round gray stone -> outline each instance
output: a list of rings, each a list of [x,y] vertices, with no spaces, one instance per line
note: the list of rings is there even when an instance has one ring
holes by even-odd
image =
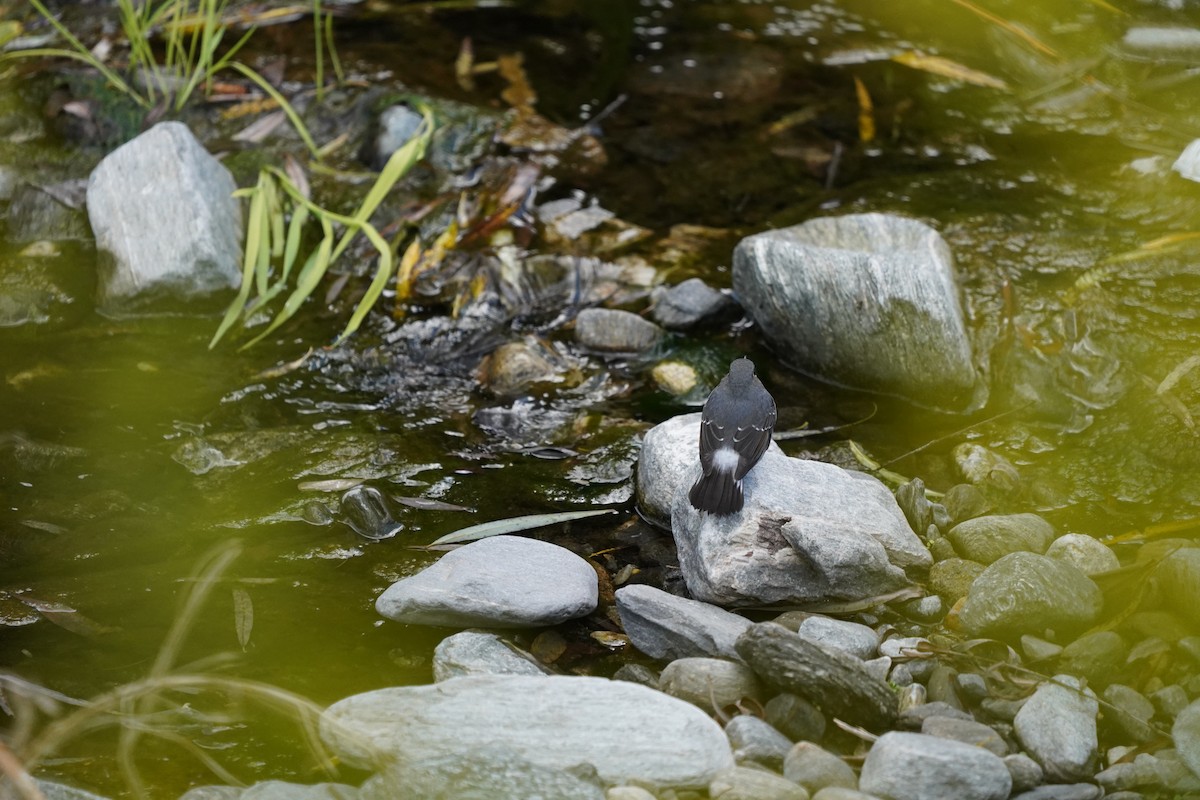
[[[1011,792],[1011,777],[1001,758],[987,750],[960,742],[921,734],[898,732],[890,732],[879,738],[873,745],[864,762],[858,786],[863,791],[893,800],[1005,800]]]

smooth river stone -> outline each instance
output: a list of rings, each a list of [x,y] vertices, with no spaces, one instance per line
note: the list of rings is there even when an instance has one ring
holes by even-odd
[[[957,553],[965,559],[987,565],[1010,553],[1024,551],[1043,554],[1054,539],[1055,533],[1053,527],[1038,515],[1025,513],[1012,515],[993,515],[978,517],[959,523],[945,535],[954,546]]]
[[[1011,776],[1002,759],[986,749],[957,741],[917,733],[891,732],[883,735],[873,745],[864,762],[859,782],[859,790],[891,800],[1004,800],[1009,797],[1012,784]]]
[[[589,763],[605,783],[614,785],[628,782],[656,788],[701,788],[734,763],[730,745],[721,727],[697,707],[657,691],[629,682],[577,676],[477,676],[452,679],[429,686],[387,688],[352,696],[334,704],[321,715],[320,730],[323,741],[348,764],[369,769],[379,768],[379,758],[413,762],[458,753],[465,762],[477,751],[503,746],[534,764],[557,770]]]
[[[1075,566],[1066,562],[1027,552],[1015,552],[1001,558],[985,569],[972,584],[959,614],[960,625],[969,636],[1016,638],[1027,633],[1040,635],[1048,628],[1064,634],[1080,630],[1095,622],[1103,606],[1103,600],[1099,588]]]
[[[589,614],[598,604],[598,582],[596,573],[586,560],[559,546],[529,538],[503,535],[473,542],[443,555],[441,559],[414,575],[394,583],[377,598],[376,607],[381,616],[404,623],[457,627],[543,627]]]

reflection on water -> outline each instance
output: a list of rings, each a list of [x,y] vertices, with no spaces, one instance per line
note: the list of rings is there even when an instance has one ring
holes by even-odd
[[[849,433],[885,461],[978,421],[977,426],[890,466],[942,490],[957,481],[947,454],[964,440],[984,445],[1016,464],[1024,482],[1021,510],[1042,509],[1060,529],[1104,536],[1195,514],[1200,373],[1192,359],[1200,342],[1200,276],[1195,268],[1198,187],[1170,170],[1175,155],[1200,131],[1193,59],[1128,34],[1165,23],[1163,11],[1139,5],[1119,17],[1098,4],[1055,1],[1006,6],[1010,30],[947,2],[647,2],[545,3],[417,15],[382,6],[339,27],[344,60],[371,63],[424,90],[483,105],[499,90],[482,77],[474,95],[456,86],[449,66],[467,35],[481,58],[521,49],[543,113],[574,126],[627,95],[597,127],[610,164],[581,182],[620,218],[660,233],[680,222],[750,232],[831,212],[890,211],[919,217],[943,232],[956,254],[977,352],[993,380],[992,404],[973,419],[943,418],[885,398],[869,398],[821,387],[768,363],[763,370],[781,402],[781,420],[838,423],[872,417]],[[205,349],[216,319],[185,317],[110,322],[87,312],[91,255],[72,246],[51,263],[43,317],[0,332],[0,546],[5,568],[0,594],[4,667],[72,696],[86,697],[146,673],[197,558],[223,539],[238,538],[244,549],[188,640],[181,661],[236,650],[231,673],[272,682],[325,702],[382,685],[428,681],[428,657],[442,632],[379,624],[372,600],[389,583],[435,558],[405,547],[482,520],[590,504],[625,502],[637,432],[688,407],[656,395],[645,364],[583,359],[594,379],[531,398],[496,398],[475,385],[476,341],[439,355],[387,346],[394,324],[379,322],[347,347],[281,370],[338,328],[320,319],[247,353]],[[267,724],[196,731],[211,747],[231,747],[241,777],[315,779],[288,730]],[[1004,82],[1005,91],[900,64],[893,58],[920,51]],[[83,782],[116,793],[120,779],[83,743],[61,770]],[[674,339],[667,348],[720,364],[730,342]],[[168,793],[203,775],[179,760],[152,768]],[[855,77],[871,96],[876,139],[863,145]],[[242,649],[235,619],[240,591],[254,604],[254,629]],[[38,606],[75,608],[93,627],[40,612]],[[347,493],[368,497],[370,514],[347,519]],[[696,268],[716,285],[729,284],[724,261]],[[1200,11],[1172,11],[1171,25],[1200,25]],[[2,269],[31,263],[8,241]]]

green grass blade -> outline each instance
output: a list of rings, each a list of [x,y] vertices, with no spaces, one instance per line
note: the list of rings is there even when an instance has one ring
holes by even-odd
[[[365,223],[361,226],[363,232],[379,252],[379,264],[374,278],[343,331],[335,342],[335,346],[339,345],[357,330],[382,293],[393,272],[394,259],[389,245],[372,225]]]
[[[306,145],[315,158],[319,158],[319,151],[309,132],[296,111],[286,99],[257,72],[243,64],[235,61],[230,64],[231,67],[241,73],[257,85],[279,104]]]
[[[524,531],[585,518],[618,513],[613,509],[593,510],[530,515],[488,522],[464,528],[436,539],[429,546],[469,542],[498,535]]]
[[[345,82],[344,71],[338,55],[335,43],[333,26],[334,22],[334,18],[332,14],[327,14],[325,23],[326,45],[328,49],[331,64],[333,68],[336,80],[339,85]]]
[[[325,234],[319,247],[308,258],[297,279],[297,286],[285,303],[284,307],[265,330],[240,349],[245,349],[260,341],[289,319],[301,305],[313,292],[326,272],[331,262],[330,254],[334,237],[332,227],[328,220],[323,218],[322,223]]]
[[[291,220],[289,224],[283,256],[281,281],[285,281],[288,277],[297,257],[304,226],[307,222],[310,214],[309,209],[302,204],[294,208]]]
[[[217,330],[209,344],[209,349],[214,348],[216,344],[231,327],[237,319],[246,305],[254,279],[254,269],[258,247],[255,239],[259,235],[256,227],[251,224],[247,230],[247,240],[243,258],[242,281],[237,295],[226,312]],[[251,207],[248,217],[252,221],[256,213],[255,204],[262,204],[261,192],[255,192],[251,197]],[[259,183],[261,187],[264,177],[260,176]]]
[[[422,110],[423,121],[416,134],[392,154],[376,181],[368,192],[353,218],[358,223],[365,223],[399,180],[417,163],[424,157],[428,144],[432,137],[434,124],[432,113],[427,107]],[[333,258],[336,259],[350,243],[356,231],[347,231],[334,251]]]

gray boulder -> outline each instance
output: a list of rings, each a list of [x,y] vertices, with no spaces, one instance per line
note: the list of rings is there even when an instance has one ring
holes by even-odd
[[[815,219],[790,228],[768,231],[742,239],[734,251],[732,288],[744,307],[774,346],[799,369],[838,384],[903,396],[936,407],[958,410],[982,404],[986,390],[977,379],[962,312],[952,255],[947,244],[935,230],[915,220],[884,214],[865,214]]]
[[[1001,558],[986,568],[972,584],[958,616],[964,631],[973,636],[1016,638],[1025,633],[1040,634],[1048,628],[1064,633],[1081,630],[1094,622],[1102,609],[1103,601],[1099,588],[1075,566],[1067,562],[1028,552],[1015,552]]]
[[[381,760],[407,764],[454,755],[465,760],[483,748],[504,747],[533,764],[558,771],[588,763],[606,784],[634,783],[653,788],[706,786],[719,772],[733,766],[732,752],[723,731],[706,713],[688,703],[634,683],[579,676],[479,676],[453,679],[429,686],[386,688],[352,696],[334,704],[321,715],[320,730],[323,741],[350,766],[378,769]]]
[[[960,742],[922,734],[891,732],[883,735],[873,745],[865,760],[859,780],[859,790],[893,800],[1005,800],[1011,792],[1011,775],[1001,758],[982,748]]]
[[[619,588],[615,594],[617,608],[624,629],[634,646],[647,655],[657,659],[672,659],[703,656],[740,660],[734,647],[737,637],[752,624],[748,619],[709,604],[676,596],[647,585],[635,584]]]
[[[1042,767],[1050,782],[1065,783],[1088,780],[1094,775],[1098,754],[1097,716],[1100,708],[1094,693],[1084,687],[1082,681],[1070,675],[1057,675],[1052,682],[1043,682],[1015,716],[1014,730],[1023,747]]]
[[[933,558],[908,525],[891,492],[876,478],[822,462],[790,458],[770,449],[743,481],[747,505],[738,513],[719,517],[694,509],[683,490],[675,496],[671,523],[682,572],[690,593],[698,600],[724,605],[753,605],[788,602],[797,603],[860,599],[890,593],[910,585],[905,568],[927,569]],[[679,487],[689,486],[701,475],[697,457]]]
[[[502,535],[473,542],[445,554],[434,564],[389,586],[376,601],[377,612],[390,619],[404,623],[457,627],[541,627],[580,617],[594,610],[598,601],[597,573],[584,559],[557,545],[523,537]]]
[[[189,300],[221,290],[236,288],[241,281],[242,221],[239,203],[232,195],[237,188],[229,171],[206,151],[183,123],[163,121],[106,156],[90,175],[87,191],[87,211],[96,242],[99,266],[98,307],[107,314],[136,311],[161,294]]]
[[[959,523],[946,534],[958,554],[965,559],[987,565],[1012,552],[1025,551],[1043,554],[1054,539],[1054,528],[1039,515],[1024,513],[1022,514],[981,516]]]
[[[662,330],[656,325],[631,312],[618,309],[590,308],[579,311],[575,324],[575,339],[585,347],[600,352],[633,353],[646,351],[653,347],[662,335]]]

